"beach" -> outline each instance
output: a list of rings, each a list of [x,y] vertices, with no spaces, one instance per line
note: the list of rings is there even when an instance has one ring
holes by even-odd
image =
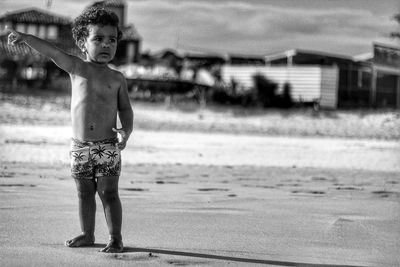
[[[1,251],[0,266],[252,266],[258,264],[271,266],[400,266],[400,228],[400,143],[396,140],[398,127],[390,125],[398,122],[397,113],[385,114],[385,125],[394,131],[383,135],[377,127],[366,133],[355,135],[356,130],[348,131],[349,137],[333,133],[333,129],[342,133],[351,126],[325,126],[319,129],[331,129],[330,134],[318,135],[288,127],[285,134],[277,132],[266,134],[263,127],[254,128],[256,114],[250,118],[241,116],[217,122],[210,110],[183,112],[145,104],[134,105],[138,125],[122,155],[122,172],[120,182],[120,195],[123,207],[123,221],[124,253],[106,254],[97,252],[108,240],[107,229],[100,202],[97,197],[96,246],[84,248],[68,248],[63,245],[65,240],[80,233],[75,184],[70,177],[68,156],[70,132],[67,109],[53,103],[41,109],[6,101],[0,107],[2,114],[0,125],[0,191],[2,196],[0,202]],[[163,112],[169,117],[161,122]],[[180,127],[165,126],[166,122]],[[237,131],[230,132],[229,124]]]

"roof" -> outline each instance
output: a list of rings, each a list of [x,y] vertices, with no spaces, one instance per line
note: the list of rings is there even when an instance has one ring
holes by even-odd
[[[90,6],[98,6],[115,7],[123,7],[125,6],[125,2],[122,0],[106,0],[102,1],[95,2]]]
[[[136,29],[134,25],[130,24],[122,28],[121,31],[123,35],[122,38],[122,40],[140,40],[141,38],[141,37]]]
[[[4,14],[4,15],[0,17],[0,21],[10,21],[16,23],[22,23],[45,24],[54,24],[69,25],[73,22],[70,18],[62,16],[39,9],[35,8],[31,8],[29,9],[19,10],[12,12],[8,12]]]
[[[170,55],[171,55],[179,59],[183,59],[183,55],[177,51],[173,49],[168,49],[168,48],[159,51],[153,54],[153,57],[157,59],[161,59],[166,57]]]
[[[24,56],[28,56],[37,55],[38,53],[36,52],[27,45],[23,43],[18,44],[14,45],[8,45],[8,35],[4,35],[0,36],[0,52],[1,58],[5,57],[9,57],[10,58],[16,55],[24,57]],[[70,43],[60,42],[53,42],[55,45],[68,53],[74,55],[79,56],[81,52],[80,51],[77,46],[69,44]]]
[[[267,62],[270,61],[285,58],[292,56],[294,56],[300,54],[306,54],[318,56],[335,58],[340,59],[353,61],[353,57],[349,56],[342,55],[325,52],[311,50],[299,49],[290,49],[292,50],[288,50],[281,52],[269,55],[266,55],[265,58]]]
[[[184,57],[186,58],[195,59],[214,59],[224,61],[226,61],[228,56],[229,55],[225,54],[214,52],[216,53],[208,52],[192,51],[188,51],[184,53]]]
[[[11,46],[12,45],[8,45],[8,36],[6,35],[2,35],[4,36],[0,36],[0,50],[2,55],[10,57],[14,55],[27,55],[25,54],[33,55],[32,49],[30,49],[27,45],[23,44],[18,44]]]
[[[372,52],[368,52],[363,54],[357,55],[353,57],[355,61],[369,61],[373,59],[374,58],[374,54]]]

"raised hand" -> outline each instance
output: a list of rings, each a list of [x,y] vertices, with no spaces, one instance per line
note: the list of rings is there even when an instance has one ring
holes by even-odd
[[[120,129],[112,128],[113,131],[119,134],[120,138],[119,139],[119,143],[118,141],[117,145],[120,150],[122,150],[126,147],[126,143],[128,139],[128,137],[125,131],[121,128]]]
[[[23,42],[23,34],[20,33],[14,30],[7,26],[6,27],[6,31],[9,33],[8,38],[8,45],[14,45]]]

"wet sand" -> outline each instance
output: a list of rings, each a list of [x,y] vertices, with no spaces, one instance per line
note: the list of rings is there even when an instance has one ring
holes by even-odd
[[[79,233],[75,184],[69,176],[68,157],[69,128],[65,126],[44,126],[0,125],[0,193],[0,213],[1,241],[0,266],[133,266],[251,266],[257,264],[272,266],[400,266],[400,228],[400,175],[399,143],[394,141],[275,137],[137,130],[123,154],[123,169],[120,185],[120,194],[124,209],[123,234],[126,248],[124,253],[107,255],[97,252],[107,241],[107,230],[101,206],[98,200],[96,247],[71,249],[63,245],[64,240]]]

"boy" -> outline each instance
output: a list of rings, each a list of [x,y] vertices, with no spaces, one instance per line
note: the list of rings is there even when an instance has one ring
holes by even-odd
[[[51,44],[34,36],[17,32],[12,30],[8,37],[9,45],[24,42],[41,54],[50,58],[62,69],[69,73],[72,86],[71,109],[72,126],[71,159],[71,171],[77,187],[79,202],[79,214],[82,234],[65,242],[66,246],[71,247],[90,246],[94,244],[95,214],[96,209],[95,196],[96,190],[102,202],[110,236],[110,240],[106,247],[99,251],[113,253],[122,252],[123,246],[121,233],[122,215],[122,208],[118,193],[118,183],[120,172],[120,151],[125,148],[133,127],[133,113],[128,94],[126,80],[122,74],[109,68],[107,64],[115,57],[117,42],[121,37],[121,33],[118,28],[118,17],[112,12],[102,8],[95,7],[85,11],[74,20],[73,35],[77,45],[86,56],[85,60],[65,53]],[[116,129],[118,113],[122,128]],[[118,133],[121,138],[117,138]]]

